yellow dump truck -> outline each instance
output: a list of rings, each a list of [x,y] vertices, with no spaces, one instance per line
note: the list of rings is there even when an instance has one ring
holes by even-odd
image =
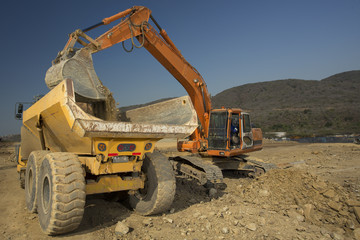
[[[22,179],[26,194],[26,207],[33,212],[38,212],[40,224],[43,231],[48,234],[59,234],[71,231],[77,228],[81,221],[83,216],[86,194],[92,194],[123,191],[128,191],[130,204],[138,213],[146,215],[159,213],[168,209],[173,201],[175,190],[175,177],[172,166],[167,158],[154,150],[155,143],[162,138],[184,137],[192,133],[197,126],[196,121],[192,116],[189,122],[180,124],[144,123],[124,122],[103,120],[95,114],[103,111],[102,117],[106,119],[106,101],[86,102],[74,90],[74,85],[72,79],[64,79],[46,95],[23,112],[23,126],[21,130],[21,145],[18,151],[18,162],[17,169]],[[178,108],[192,106],[186,98],[174,99],[172,104]]]

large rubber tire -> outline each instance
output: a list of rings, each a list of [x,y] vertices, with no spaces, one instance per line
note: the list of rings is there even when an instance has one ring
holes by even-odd
[[[69,153],[48,153],[45,157],[41,165],[38,184],[38,193],[37,197],[38,205],[38,213],[40,225],[43,232],[49,235],[55,235],[69,232],[75,230],[81,223],[83,216],[86,196],[85,189],[85,181],[81,164],[76,155]]]
[[[46,151],[33,151],[29,156],[27,163],[27,166],[24,179],[26,208],[30,211],[30,212],[35,213],[37,209],[36,199],[37,197],[37,185],[39,169],[43,159],[46,154],[50,152]],[[21,177],[20,179],[20,183],[22,181]]]
[[[129,196],[129,202],[131,207],[138,213],[142,215],[152,215],[161,213],[169,209],[174,199],[176,187],[175,176],[172,166],[167,157],[159,153],[146,153],[146,155],[143,163],[142,170],[146,176],[145,185],[144,189],[138,190],[136,194]]]

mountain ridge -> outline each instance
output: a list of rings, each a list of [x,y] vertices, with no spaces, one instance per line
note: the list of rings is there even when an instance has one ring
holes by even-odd
[[[283,131],[288,132],[293,135],[302,135],[306,136],[314,134],[319,135],[339,134],[360,133],[360,70],[355,70],[336,74],[320,80],[286,79],[247,84],[227,89],[212,97],[212,102],[213,108],[229,107],[230,108],[241,108],[251,113],[253,122],[265,131]]]

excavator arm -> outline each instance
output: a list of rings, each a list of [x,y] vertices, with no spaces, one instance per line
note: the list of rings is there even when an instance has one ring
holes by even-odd
[[[83,45],[87,52],[92,54],[110,47],[118,43],[124,43],[125,40],[131,39],[132,43],[132,48],[127,51],[131,51],[134,46],[138,48],[143,47],[147,49],[175,78],[185,89],[189,95],[196,111],[201,125],[201,130],[198,128],[191,137],[192,140],[198,140],[207,136],[207,129],[209,114],[211,107],[211,100],[204,80],[198,71],[192,65],[188,63],[166,33],[151,15],[151,10],[145,7],[136,6],[108,18],[103,19],[101,22],[83,30],[77,30],[70,35],[69,39],[64,48],[53,62],[53,65],[59,64],[66,59],[73,57],[74,47],[77,42]],[[105,33],[95,39],[88,36],[85,32],[99,26],[108,24],[121,18],[122,20]],[[159,31],[149,24],[149,19],[152,19]],[[135,45],[134,38],[136,37],[140,45]],[[94,87],[98,85],[93,83]]]

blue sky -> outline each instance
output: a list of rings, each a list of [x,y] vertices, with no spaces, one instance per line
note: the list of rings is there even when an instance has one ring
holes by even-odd
[[[46,70],[51,66],[51,62],[66,43],[69,33],[78,28],[82,29],[94,24],[109,16],[135,5],[146,6],[152,10],[152,14],[169,35],[188,61],[201,73],[207,84],[210,93],[214,95],[228,88],[249,83],[291,78],[318,80],[340,72],[360,69],[360,0],[256,0],[212,1],[190,0],[173,1],[169,0],[143,1],[130,0],[84,1],[79,0],[73,1],[64,0],[60,1],[14,1],[3,2],[0,10],[1,48],[0,68],[1,72],[0,105],[2,112],[0,119],[0,135],[19,133],[21,122],[14,120],[14,104],[18,101],[31,101],[33,96],[49,92],[44,81]],[[93,55],[95,68],[99,77],[112,92],[120,106],[144,103],[161,98],[186,95],[186,93],[178,82],[144,49],[137,49],[130,54],[125,52],[121,44]],[[94,38],[109,28],[105,26],[89,33]]]

